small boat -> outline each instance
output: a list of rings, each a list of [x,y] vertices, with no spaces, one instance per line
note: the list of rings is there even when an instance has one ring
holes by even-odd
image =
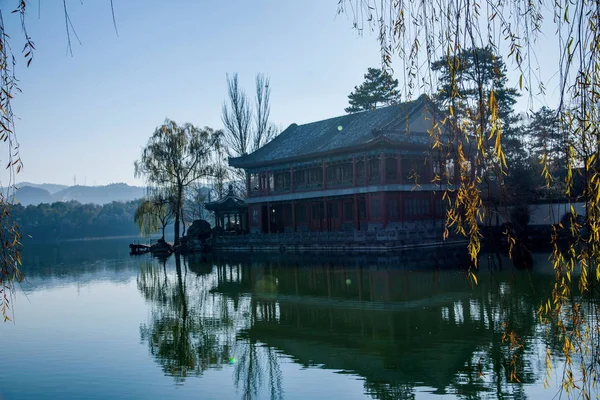
[[[152,246],[141,244],[131,244],[129,245],[130,249],[130,254],[133,255],[137,255],[144,254],[150,251],[151,247]]]

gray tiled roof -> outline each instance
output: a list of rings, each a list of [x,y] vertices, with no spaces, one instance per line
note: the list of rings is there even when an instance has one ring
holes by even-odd
[[[433,105],[427,96],[423,95],[416,100],[374,110],[345,115],[302,125],[292,124],[279,135],[260,149],[246,156],[229,159],[230,165],[237,167],[243,167],[265,163],[270,163],[293,158],[306,157],[344,148],[350,148],[370,143],[384,136],[393,142],[422,145],[429,143],[429,135],[426,130],[431,126],[431,121],[424,122],[424,115],[419,111],[427,109],[433,112]]]
[[[210,211],[229,211],[241,209],[244,209],[246,205],[244,200],[236,196],[233,191],[233,187],[234,186],[230,185],[227,195],[221,199],[216,201],[212,202],[205,203],[205,208]]]

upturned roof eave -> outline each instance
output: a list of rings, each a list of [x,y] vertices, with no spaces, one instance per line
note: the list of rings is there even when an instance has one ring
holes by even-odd
[[[207,203],[205,203],[205,208],[210,211],[216,211],[219,209],[224,209],[222,210],[231,209],[245,209],[246,205],[245,202],[239,203],[240,204],[236,203],[230,205],[226,204],[228,200],[228,199]]]

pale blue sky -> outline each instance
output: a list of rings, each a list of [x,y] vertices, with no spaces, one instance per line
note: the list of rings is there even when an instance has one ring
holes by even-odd
[[[42,2],[39,20],[36,1],[31,2],[28,28],[37,48],[32,66],[27,70],[21,57],[17,69],[23,91],[14,102],[21,153],[25,166],[16,181],[26,181],[71,184],[76,174],[78,184],[97,185],[118,182],[141,185],[142,181],[133,178],[133,164],[153,130],[167,117],[179,121],[221,128],[220,112],[226,89],[225,73],[239,72],[242,84],[251,95],[256,72],[262,72],[271,77],[272,121],[284,128],[293,122],[303,123],[343,114],[349,92],[361,81],[367,67],[379,65],[380,57],[376,36],[359,37],[346,16],[337,16],[337,0],[268,1],[204,1],[114,0],[119,36],[114,33],[108,0],[68,1],[70,16],[82,44],[73,37],[73,58],[66,53],[67,41],[62,5],[59,1]],[[8,22],[16,51],[22,48],[22,37],[18,29],[18,20],[11,16]]]

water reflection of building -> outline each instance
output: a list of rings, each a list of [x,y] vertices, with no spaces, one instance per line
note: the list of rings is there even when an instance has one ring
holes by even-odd
[[[364,268],[333,268],[328,265],[304,266],[291,266],[284,263],[268,262],[251,266],[217,264],[218,284],[212,291],[232,298],[251,295],[251,325],[242,331],[241,338],[264,343],[289,355],[297,362],[306,366],[317,365],[330,369],[354,372],[365,379],[365,390],[378,398],[396,398],[411,394],[415,387],[431,387],[439,394],[450,391],[474,398],[483,390],[501,393],[508,390],[506,368],[509,358],[506,346],[501,345],[500,322],[506,321],[516,327],[523,336],[532,335],[536,322],[536,301],[508,284],[499,285],[481,279],[478,287],[473,290],[462,271],[441,271],[437,269],[421,272],[410,272],[402,269]],[[532,382],[536,377],[522,364],[521,382]],[[480,371],[489,376],[480,380]]]
[[[365,392],[379,399],[411,398],[418,389],[439,393],[454,393],[466,398],[480,398],[482,393],[493,393],[497,398],[523,391],[522,385],[536,381],[542,373],[535,368],[537,323],[536,309],[554,280],[552,275],[538,276],[531,280],[523,273],[520,280],[511,272],[479,273],[479,285],[471,287],[463,269],[448,268],[459,255],[435,254],[427,256],[421,253],[421,261],[417,268],[410,268],[411,260],[392,268],[394,261],[386,262],[382,257],[360,258],[352,264],[341,258],[316,260],[269,256],[264,259],[242,260],[228,255],[221,260],[198,257],[185,259],[169,267],[153,264],[141,269],[137,287],[153,306],[148,322],[140,326],[141,337],[164,372],[180,382],[191,376],[200,376],[208,369],[221,369],[231,357],[237,358],[234,368],[234,384],[245,398],[263,398],[268,391],[282,397],[282,382],[286,380],[279,367],[280,353],[285,354],[298,364],[352,373],[363,379]],[[502,323],[506,323],[523,338],[523,352],[516,365],[521,384],[508,384],[508,370],[512,354],[507,344],[502,344]],[[409,260],[419,258],[416,253],[403,255]],[[448,261],[435,263],[434,258]]]

